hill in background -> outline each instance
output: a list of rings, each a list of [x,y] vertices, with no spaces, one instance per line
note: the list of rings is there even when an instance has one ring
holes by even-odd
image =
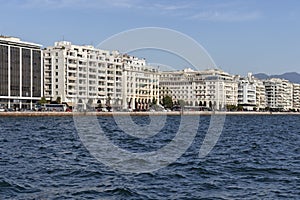
[[[285,73],[280,75],[268,75],[264,73],[262,73],[254,74],[254,78],[255,77],[262,80],[272,78],[279,78],[288,80],[293,83],[299,83],[300,85],[300,74],[296,72],[287,72],[289,73]]]

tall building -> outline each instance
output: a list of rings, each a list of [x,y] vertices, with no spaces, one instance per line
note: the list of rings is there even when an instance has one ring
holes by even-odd
[[[39,101],[43,95],[43,73],[42,56],[41,45],[36,44],[22,41],[18,38],[8,37],[4,36],[0,36],[0,104],[4,105],[8,108],[21,108],[32,109],[35,103]]]
[[[298,111],[300,111],[300,84],[293,84],[293,108],[297,110]]]
[[[256,87],[256,104],[257,110],[263,110],[267,107],[266,100],[266,92],[264,82],[261,80],[254,78],[254,82]]]
[[[92,46],[86,46],[74,45],[69,42],[63,41],[56,42],[54,46],[46,48],[44,52],[45,84],[45,95],[48,100],[54,100],[59,99],[63,102],[71,106],[75,103],[86,105],[90,104],[94,106],[101,104],[104,106],[109,102],[113,107],[139,109],[147,109],[149,105],[154,99],[158,99],[158,75],[157,70],[147,65],[145,60],[141,59],[114,51],[110,52],[105,50],[98,49]]]
[[[247,77],[240,78],[238,81],[238,105],[240,105],[244,107],[242,108],[249,110],[253,110],[256,105],[257,105],[256,98],[256,85],[254,81],[254,78],[251,73],[248,73]]]
[[[124,108],[128,108],[140,110],[147,110],[153,102],[159,103],[159,76],[158,69],[147,65],[146,61],[144,59],[140,59],[136,57],[125,54],[121,55],[121,59],[123,72],[123,81],[122,86],[123,84],[122,97],[123,97],[122,106]]]
[[[283,79],[273,78],[272,79],[266,80],[264,82],[266,93],[266,98],[267,106],[271,108],[272,109],[284,110],[288,110],[293,108],[293,88],[292,84],[288,81]]]

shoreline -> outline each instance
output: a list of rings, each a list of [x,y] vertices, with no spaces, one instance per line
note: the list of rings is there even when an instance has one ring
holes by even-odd
[[[300,112],[264,112],[242,111],[233,112],[227,111],[229,112],[222,111],[218,112],[208,111],[185,111],[182,113],[179,111],[173,111],[169,112],[0,112],[0,117],[45,117],[50,116],[48,117],[54,116],[58,117],[59,116],[159,116],[163,115],[172,116],[178,116],[182,115],[187,116],[196,116],[225,115],[300,115]]]

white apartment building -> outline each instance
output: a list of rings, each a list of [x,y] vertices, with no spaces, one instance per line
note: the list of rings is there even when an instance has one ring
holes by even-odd
[[[55,43],[54,47],[49,47],[44,50],[44,56],[45,96],[48,100],[60,98],[62,103],[66,103],[71,106],[75,103],[83,104],[84,108],[86,104],[94,106],[101,104],[104,106],[108,103],[113,107],[121,108],[146,109],[148,105],[154,98],[158,99],[158,74],[156,69],[146,65],[146,61],[135,57],[121,54],[116,51],[109,52],[105,50],[101,50],[89,45],[84,46],[74,45],[69,42],[62,41]],[[141,88],[141,84],[146,84],[147,86]]]
[[[293,108],[297,110],[298,111],[300,111],[300,84],[293,84]]]
[[[210,107],[212,107],[216,109],[225,109],[227,104],[228,105],[235,105],[235,107],[238,103],[238,84],[234,75],[231,75],[221,70],[217,69],[210,69],[202,72],[202,75],[205,83],[206,93],[206,94],[201,100],[205,102]]]
[[[254,83],[256,87],[256,104],[257,110],[263,110],[267,107],[266,100],[266,92],[264,82],[261,80],[253,78],[254,82]]]
[[[22,108],[27,109],[32,109],[35,103],[37,103],[41,98],[43,94],[43,75],[42,54],[41,45],[33,43],[27,42],[22,41],[18,38],[4,36],[0,36],[0,104],[8,108],[18,109]]]
[[[256,105],[257,105],[256,98],[256,85],[254,81],[253,77],[251,73],[248,73],[247,77],[240,78],[238,81],[238,105],[240,105],[244,107],[242,108],[249,110],[253,110]]]
[[[122,55],[123,71],[123,94],[122,92],[123,100],[123,108],[128,108],[140,110],[147,110],[154,101],[159,102],[159,76],[158,69],[148,66],[147,65],[145,59],[140,59],[136,57],[125,54]]]
[[[160,99],[162,100],[163,97],[168,95],[172,97],[173,102],[176,103],[181,100],[185,102],[186,105],[192,106],[197,105],[199,100],[197,99],[195,88],[197,87],[195,81],[195,76],[196,78],[198,72],[195,71],[191,69],[183,69],[185,70],[175,71],[168,71],[160,72],[160,80],[159,78],[160,84],[159,83],[160,89]]]
[[[160,99],[167,95],[171,96],[174,102],[181,100],[185,101],[186,105],[193,106],[204,106],[216,109],[223,109],[227,105],[237,105],[237,92],[238,84],[234,80],[234,76],[220,70],[215,69],[211,69],[203,71],[196,71],[189,69],[183,69],[185,70],[176,71],[160,72]]]
[[[286,110],[292,109],[293,107],[293,85],[288,81],[283,79],[273,78],[272,79],[266,80],[264,82],[265,87],[266,91],[266,96],[267,106],[273,109]]]

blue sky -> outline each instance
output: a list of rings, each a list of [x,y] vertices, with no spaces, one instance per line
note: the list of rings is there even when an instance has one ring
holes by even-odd
[[[110,36],[129,29],[145,27],[160,27],[173,29],[192,37],[206,49],[219,67],[230,73],[244,75],[248,72],[265,72],[269,74],[278,74],[293,71],[300,72],[300,1],[294,0],[266,0],[262,1],[256,0],[173,0],[167,1],[157,0],[41,0],[0,0],[0,34],[19,37],[24,40],[39,43],[46,47],[52,45],[56,41],[64,39],[77,44],[91,44],[96,45]],[[155,62],[154,58],[149,54],[150,62]]]

